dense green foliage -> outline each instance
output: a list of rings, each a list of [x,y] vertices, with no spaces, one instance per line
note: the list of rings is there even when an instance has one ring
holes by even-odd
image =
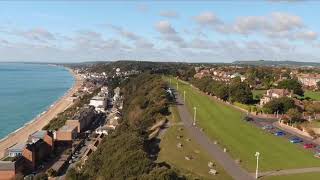
[[[93,65],[90,69],[90,71],[99,73],[104,72],[112,74],[114,74],[116,70],[116,68],[120,68],[122,72],[123,71],[133,71],[131,70],[142,72],[148,72],[152,74],[163,74],[177,76],[184,78],[192,77],[195,73],[193,66],[190,64],[185,63],[163,62],[158,62],[136,61],[115,61],[117,62],[107,63],[100,63]]]
[[[230,84],[228,84],[224,82],[219,81],[215,81],[210,78],[205,78],[201,79],[194,79],[190,82],[202,91],[216,96],[223,100],[229,100],[232,102],[238,102],[246,104],[251,103],[253,100],[253,96],[250,88],[248,84],[244,82],[242,82],[238,79],[236,78],[232,80]]]
[[[269,113],[270,114],[275,113],[277,112],[282,114],[287,112],[288,110],[292,108],[296,108],[296,106],[293,99],[292,98],[284,97],[280,97],[282,98],[277,98],[272,100],[264,105],[263,108],[265,113]]]
[[[302,88],[302,84],[296,79],[286,79],[288,80],[284,80],[278,83],[278,87],[281,88],[285,89],[292,90],[294,94],[296,94],[302,96],[304,95],[304,92]]]
[[[122,88],[122,92],[125,98],[122,112],[123,118],[118,128],[112,133],[105,137],[97,149],[89,158],[81,172],[77,172],[72,169],[68,174],[68,179],[179,179],[179,178],[176,172],[169,168],[156,163],[150,158],[150,153],[154,148],[148,139],[148,128],[159,120],[163,119],[167,116],[169,112],[168,108],[169,104],[168,95],[165,90],[166,85],[159,75],[142,74],[137,77],[131,77]]]
[[[286,114],[288,115],[290,122],[291,123],[300,122],[302,119],[302,114],[303,113],[299,112],[299,110],[295,108],[292,108],[288,110]]]

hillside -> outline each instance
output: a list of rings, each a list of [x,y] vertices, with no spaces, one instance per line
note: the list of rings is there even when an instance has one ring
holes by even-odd
[[[320,67],[320,63],[312,62],[307,62],[289,61],[274,61],[264,60],[260,60],[258,61],[234,61],[233,64],[242,65],[246,65],[263,66],[302,66],[306,67],[307,66],[311,66]]]

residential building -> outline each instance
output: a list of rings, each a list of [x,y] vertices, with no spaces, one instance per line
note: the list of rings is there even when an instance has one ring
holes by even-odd
[[[55,139],[57,143],[72,143],[72,142],[77,136],[77,129],[78,129],[76,125],[65,125],[63,126],[55,132]]]
[[[319,82],[320,80],[320,74],[298,74],[297,76],[298,80],[302,83],[303,86],[312,88],[316,88],[317,86],[317,82]]]
[[[272,99],[284,97],[292,97],[292,92],[291,92],[286,89],[271,89],[267,90],[266,94],[262,97],[260,101],[260,105],[262,106],[271,101]]]
[[[15,162],[9,161],[0,161],[0,180],[11,180],[15,179],[16,175],[16,171]]]
[[[90,104],[89,105],[93,106],[97,112],[105,112],[105,108],[107,105],[107,98],[103,96],[95,96],[90,100]]]
[[[89,107],[85,107],[81,109],[78,113],[75,114],[72,120],[67,120],[65,125],[70,126],[78,127],[77,128],[77,132],[80,133],[84,131],[94,120],[96,114],[95,113],[94,107],[90,106]]]
[[[16,144],[12,146],[7,149],[6,153],[8,156],[9,157],[17,157],[22,155],[22,152],[26,145],[26,143],[19,143],[21,144]]]
[[[44,159],[49,156],[49,155],[54,149],[54,142],[53,133],[49,131],[38,131],[29,136],[29,139],[25,147],[22,152],[22,155],[24,159],[25,160],[24,165],[27,169],[32,171],[36,169],[43,159]]]

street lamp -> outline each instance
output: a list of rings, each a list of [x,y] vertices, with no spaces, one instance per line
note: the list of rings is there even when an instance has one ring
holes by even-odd
[[[186,91],[183,91],[183,100],[185,103],[185,97]]]
[[[255,153],[255,154],[257,162],[256,165],[256,179],[258,179],[258,169],[259,161],[259,157],[260,153],[258,152]]]
[[[196,123],[196,112],[197,108],[195,106],[194,108],[194,119],[193,124],[195,127]]]

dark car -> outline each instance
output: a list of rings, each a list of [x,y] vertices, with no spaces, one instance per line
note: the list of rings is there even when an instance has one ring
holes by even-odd
[[[242,119],[245,121],[250,122],[248,121],[253,121],[253,118],[249,117],[250,116],[246,116]]]
[[[289,140],[291,143],[299,143],[303,142],[303,140],[297,137],[294,137]]]
[[[278,131],[273,134],[276,136],[282,136],[286,135],[286,133],[282,131]]]

